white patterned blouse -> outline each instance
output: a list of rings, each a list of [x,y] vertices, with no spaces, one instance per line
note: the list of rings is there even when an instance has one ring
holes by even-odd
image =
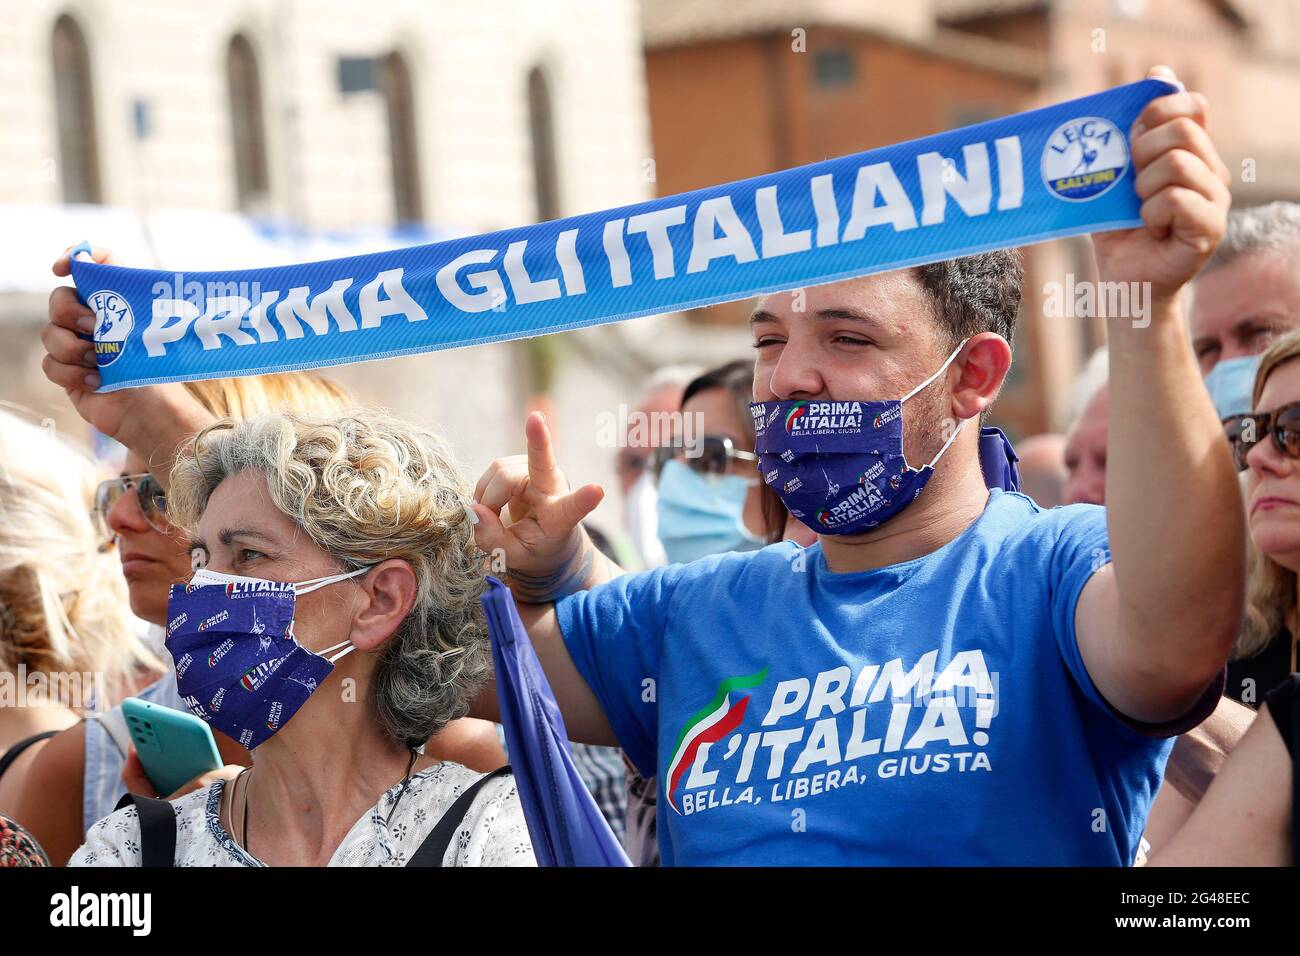
[[[454,763],[443,762],[412,776],[408,790],[398,801],[401,784],[394,785],[353,825],[332,856],[328,866],[402,866],[461,793],[484,775]],[[443,866],[536,866],[536,862],[514,780],[509,774],[486,783],[454,835],[443,858]],[[177,818],[176,866],[256,867],[266,865],[246,852],[221,824],[219,812],[225,781],[218,781],[207,788],[182,797],[173,803]],[[88,832],[85,844],[72,856],[69,866],[141,866],[140,831],[136,807],[125,807],[98,821]]]

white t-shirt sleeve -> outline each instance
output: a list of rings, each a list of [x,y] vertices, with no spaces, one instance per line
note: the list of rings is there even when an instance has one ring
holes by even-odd
[[[114,812],[94,824],[86,834],[86,841],[73,855],[67,865],[73,867],[140,867],[142,862],[141,855],[138,813],[134,805]]]
[[[511,776],[493,780],[480,792],[453,838],[443,860],[443,866],[524,867],[537,866],[515,781]]]

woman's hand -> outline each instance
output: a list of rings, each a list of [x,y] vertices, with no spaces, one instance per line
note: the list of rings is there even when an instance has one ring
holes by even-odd
[[[93,342],[79,336],[92,334],[96,317],[80,299],[75,288],[61,285],[49,296],[48,321],[40,336],[47,353],[42,362],[42,371],[51,382],[63,388],[78,414],[100,432],[117,440],[146,461],[164,486],[176,446],[187,436],[209,425],[214,419],[179,383],[128,389],[105,394],[94,391],[100,384]],[[70,276],[70,249],[55,262],[52,270],[57,277]],[[95,248],[91,255],[97,263],[110,263],[110,252]]]
[[[122,774],[122,778],[129,793],[157,798],[157,792],[147,775],[139,758],[136,750],[133,746],[128,752]],[[199,775],[166,797],[170,801],[178,799],[196,790],[205,789],[218,780],[231,780],[246,768],[238,764],[228,764],[220,768]]]
[[[122,779],[129,793],[153,797],[157,797],[157,792],[146,774],[135,748],[131,747],[127,753],[122,773]]]

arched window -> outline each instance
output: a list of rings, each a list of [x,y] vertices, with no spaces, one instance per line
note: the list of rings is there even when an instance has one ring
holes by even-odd
[[[424,219],[420,184],[413,82],[404,57],[399,52],[392,52],[380,63],[380,80],[387,107],[389,126],[390,149],[395,215],[398,222],[416,222]]]
[[[245,35],[236,35],[231,40],[227,53],[227,75],[230,103],[237,201],[239,208],[246,212],[263,212],[270,192],[260,76],[255,51]]]
[[[537,216],[539,222],[559,218],[561,214],[558,183],[558,167],[550,90],[544,72],[540,67],[533,67],[528,76],[528,101]]]
[[[72,17],[64,14],[55,21],[52,38],[52,58],[61,183],[64,201],[70,203],[99,203],[103,201],[97,154],[90,57],[85,37],[80,27]]]

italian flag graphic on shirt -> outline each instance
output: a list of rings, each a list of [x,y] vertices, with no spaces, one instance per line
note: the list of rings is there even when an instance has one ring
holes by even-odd
[[[761,684],[767,676],[768,668],[764,668],[760,673],[729,678],[721,682],[713,699],[687,721],[676,742],[666,776],[668,780],[667,799],[674,811],[681,813],[674,796],[681,779],[692,766],[702,745],[717,742],[732,732],[743,720],[750,697],[744,696],[733,702],[731,698],[734,691],[751,689]]]

